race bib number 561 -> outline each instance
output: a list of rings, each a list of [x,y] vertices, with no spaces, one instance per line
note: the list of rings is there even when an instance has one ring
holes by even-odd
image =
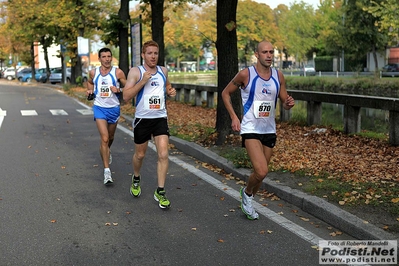
[[[162,95],[151,95],[153,96],[148,95],[144,97],[144,105],[145,109],[150,110],[160,110],[164,109],[164,99]]]

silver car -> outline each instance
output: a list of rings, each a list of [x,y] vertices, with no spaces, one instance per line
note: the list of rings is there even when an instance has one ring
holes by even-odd
[[[398,77],[399,75],[399,63],[390,63],[392,64],[385,65],[382,69],[381,76],[384,77]]]
[[[315,69],[313,65],[305,65],[302,70],[300,74],[300,76],[315,76],[316,74],[316,73]]]
[[[11,67],[12,68],[7,68],[3,73],[3,77],[7,79],[8,80],[12,80],[16,78],[16,74],[17,70],[16,69]]]
[[[62,68],[55,68],[51,73],[49,79],[49,81],[51,84],[62,83]],[[66,83],[70,83],[71,79],[71,68],[67,68],[66,71]],[[83,72],[82,71],[83,80],[81,81],[85,82],[88,80],[88,76],[87,73]]]

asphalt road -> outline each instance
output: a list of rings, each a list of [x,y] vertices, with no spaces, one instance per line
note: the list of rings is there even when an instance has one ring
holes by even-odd
[[[129,193],[132,171],[131,160],[134,144],[131,132],[126,123],[121,123],[112,147],[113,161],[111,166],[114,182],[112,186],[103,186],[103,170],[99,153],[99,136],[89,108],[51,87],[21,85],[14,82],[0,81],[0,244],[0,265],[261,265],[319,265],[319,255],[315,247],[319,240],[354,239],[278,198],[259,199],[255,204],[260,213],[260,221],[248,221],[239,208],[239,189],[241,185],[236,179],[229,180],[200,162],[176,149],[171,149],[169,170],[166,187],[167,195],[171,202],[171,208],[165,211],[160,209],[152,197],[156,186],[156,154],[151,143],[144,162],[142,173],[142,196],[134,199]]]

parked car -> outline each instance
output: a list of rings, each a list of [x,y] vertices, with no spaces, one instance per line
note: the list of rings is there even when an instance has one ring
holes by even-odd
[[[8,80],[12,80],[16,78],[16,69],[12,67],[8,68],[3,72],[3,77],[7,79]]]
[[[62,68],[55,68],[50,75],[49,80],[51,84],[62,83]],[[66,71],[66,82],[69,83],[70,83],[71,79],[71,68],[67,68]],[[82,76],[83,78],[82,82],[87,82],[88,78],[88,74],[84,72],[82,72]]]
[[[395,77],[399,76],[399,63],[390,63],[392,64],[388,64],[383,67],[382,70],[381,76],[384,77]]]
[[[23,69],[18,69],[16,76],[16,78],[19,80],[17,81],[22,81],[22,78],[24,75],[32,72],[31,68],[21,68]]]
[[[41,82],[45,83],[47,80],[47,75],[46,68],[35,69],[35,78],[37,82]],[[24,82],[30,82],[32,79],[32,72],[28,72],[30,73],[26,73],[23,77],[22,75],[21,81]]]
[[[205,65],[200,65],[199,67],[199,71],[204,71],[204,72],[208,71],[208,67]]]
[[[300,76],[315,76],[316,74],[316,73],[315,69],[313,65],[305,65],[302,70],[300,74]]]

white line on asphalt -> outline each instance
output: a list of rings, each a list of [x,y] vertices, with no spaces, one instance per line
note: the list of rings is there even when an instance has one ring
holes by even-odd
[[[89,109],[77,109],[77,113],[78,112],[83,115],[92,115],[93,113],[93,111]]]
[[[6,116],[6,111],[1,109],[0,107],[0,129],[1,127],[1,126],[5,116]]]
[[[34,110],[21,110],[21,115],[24,116],[36,116],[39,114]]]
[[[51,109],[49,110],[52,114],[53,115],[68,115],[68,114],[65,110],[61,109]]]

